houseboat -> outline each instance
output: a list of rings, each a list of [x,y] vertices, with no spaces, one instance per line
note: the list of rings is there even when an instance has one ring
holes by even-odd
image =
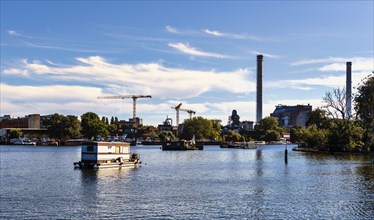
[[[253,142],[226,142],[222,143],[220,147],[223,148],[231,148],[248,149],[256,149],[257,147],[255,143]]]
[[[195,142],[195,137],[193,136],[192,140],[188,141],[186,140],[170,141],[166,141],[162,143],[162,150],[203,150],[204,145],[203,142]]]
[[[76,168],[94,168],[96,169],[101,168],[124,167],[135,167],[140,165],[139,155],[135,154],[131,154],[130,149],[130,143],[124,142],[113,142],[91,141],[83,141],[81,149],[81,161],[73,163]]]

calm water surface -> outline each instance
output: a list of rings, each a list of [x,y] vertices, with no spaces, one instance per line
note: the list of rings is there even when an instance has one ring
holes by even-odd
[[[202,151],[162,151],[157,147],[145,147],[139,146],[131,149],[140,154],[143,163],[141,167],[132,169],[105,169],[96,171],[73,169],[73,162],[80,161],[80,147],[56,147],[0,146],[0,166],[1,182],[0,193],[0,219],[184,219],[358,219],[374,219],[374,166],[370,162],[373,158],[362,156],[320,155],[289,151],[287,165],[284,161],[284,146],[263,146],[255,150],[221,149],[217,146],[208,146]]]

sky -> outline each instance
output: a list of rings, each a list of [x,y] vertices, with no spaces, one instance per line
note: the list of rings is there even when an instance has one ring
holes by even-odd
[[[171,107],[182,103],[181,108],[195,110],[197,115],[210,119],[221,119],[223,125],[227,125],[228,117],[236,109],[241,121],[256,121],[256,54],[263,54],[263,117],[270,115],[278,104],[287,105],[310,104],[315,108],[323,106],[322,100],[326,92],[345,87],[346,62],[352,61],[352,85],[356,88],[360,81],[374,70],[374,1],[169,1],[1,1],[1,91],[0,115],[20,117],[30,114],[46,115],[55,113],[80,116],[87,112],[94,112],[100,116],[115,116],[125,121],[132,117],[132,99],[96,99],[100,96],[129,95],[151,95],[152,98],[137,99],[137,116],[142,118],[145,125],[159,125],[169,116],[175,122],[176,112]],[[180,121],[189,118],[188,112],[180,112]]]

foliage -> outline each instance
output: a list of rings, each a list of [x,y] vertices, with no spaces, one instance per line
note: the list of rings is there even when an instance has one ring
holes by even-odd
[[[276,141],[278,141],[280,139],[281,135],[278,131],[274,130],[266,130],[265,133],[264,137],[263,135],[263,140],[267,142]]]
[[[204,139],[208,139],[216,135],[215,132],[218,132],[213,128],[213,124],[212,121],[199,116],[200,117],[194,117],[190,119],[185,120],[184,125],[184,127],[180,137],[184,139],[192,139],[193,135],[195,135],[195,138],[198,140]]]
[[[279,140],[280,136],[281,138],[281,133],[286,131],[286,129],[278,125],[278,121],[275,117],[269,116],[260,120],[258,124],[255,125],[255,130],[259,133],[260,137],[261,140],[268,141],[274,141]]]
[[[301,141],[301,130],[302,128],[297,126],[296,127],[292,127],[290,130],[290,142],[293,143],[300,143]]]
[[[224,141],[233,141],[235,142],[240,141],[244,141],[244,137],[243,137],[238,133],[234,131],[230,130],[227,134],[223,136]]]
[[[60,139],[58,140],[63,141],[64,141],[68,139],[75,138],[79,138],[80,136],[80,123],[79,119],[75,116],[72,115],[66,116],[55,113],[51,117],[47,119],[43,122],[47,129],[47,132],[50,138]]]
[[[357,122],[348,120],[335,120],[335,124],[334,122],[333,125],[329,130],[330,132],[328,144],[330,152],[331,151],[356,151],[361,149],[363,145],[362,139],[363,135],[363,130],[359,125]]]
[[[328,139],[329,134],[328,130],[322,129],[318,129],[316,125],[312,125],[307,128],[302,128],[300,131],[300,136],[301,138],[308,148],[313,148],[321,150],[326,150]]]
[[[107,137],[109,133],[104,122],[100,120],[99,116],[95,113],[91,112],[87,112],[81,116],[81,122],[82,132],[84,136],[85,137],[89,139],[96,138],[100,136],[103,137]]]
[[[106,124],[105,122],[107,130],[110,135],[112,136],[116,136],[118,135],[117,130],[117,125],[115,124]]]
[[[369,151],[374,152],[374,75],[372,74],[367,77],[363,80],[361,85],[357,88],[358,94],[356,95],[354,100],[357,117],[360,121],[364,130],[364,135],[363,140],[365,143],[366,150]]]
[[[314,148],[319,150],[340,151],[348,151],[350,152],[363,150],[363,146],[362,138],[364,133],[362,128],[358,122],[350,120],[335,119],[321,118],[325,121],[322,123],[317,120],[306,128],[301,128],[293,130],[291,128],[291,132],[297,136],[299,142],[305,144],[309,148]],[[317,126],[323,124],[325,126]]]
[[[209,135],[209,139],[212,140],[220,140],[221,138],[221,126],[219,122],[217,121],[212,121],[212,129]]]
[[[11,138],[18,138],[23,136],[23,132],[19,129],[15,128],[14,128],[10,129],[10,130],[8,134],[8,137]]]
[[[158,128],[157,128],[153,126],[146,126],[142,125],[138,127],[137,132],[137,137],[155,137],[159,136],[157,134]]]
[[[171,140],[175,140],[176,139],[174,135],[171,131],[163,131],[159,133],[158,136],[159,137],[161,141]]]
[[[326,129],[330,127],[331,125],[331,120],[327,117],[327,113],[325,110],[318,108],[309,113],[309,117],[306,123],[306,126],[315,125],[320,129]]]

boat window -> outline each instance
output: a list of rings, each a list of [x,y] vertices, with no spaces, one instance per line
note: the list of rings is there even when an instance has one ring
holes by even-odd
[[[112,149],[112,146],[108,146],[108,149]]]
[[[87,146],[87,152],[93,152],[94,151],[94,147],[92,146]]]

